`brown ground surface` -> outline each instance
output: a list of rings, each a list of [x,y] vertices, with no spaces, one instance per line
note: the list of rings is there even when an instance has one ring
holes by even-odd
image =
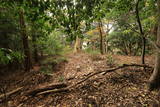
[[[81,84],[74,88],[71,92],[65,93],[61,93],[44,95],[32,97],[25,96],[25,93],[29,90],[35,89],[38,86],[42,86],[51,83],[63,82],[67,82],[70,84],[76,83],[78,81],[86,77],[90,73],[111,68],[112,67],[120,65],[124,63],[128,64],[133,63],[140,63],[140,57],[136,56],[124,56],[112,55],[112,61],[108,60],[107,56],[103,55],[104,56],[96,55],[90,55],[83,53],[74,54],[68,55],[68,63],[61,63],[61,65],[57,65],[57,69],[53,70],[52,75],[45,75],[39,71],[39,66],[35,66],[31,72],[11,72],[4,75],[0,75],[0,87],[1,91],[0,94],[2,94],[2,90],[4,89],[8,92],[19,87],[23,87],[23,90],[13,95],[2,102],[0,102],[0,107],[7,105],[10,107],[149,107],[158,102],[157,91],[149,92],[147,88],[147,82],[151,74],[151,70],[144,71],[140,68],[135,67],[123,69],[115,72],[108,73],[105,75],[100,74],[93,77]],[[147,56],[146,59],[147,64],[153,66],[154,57],[150,56]]]

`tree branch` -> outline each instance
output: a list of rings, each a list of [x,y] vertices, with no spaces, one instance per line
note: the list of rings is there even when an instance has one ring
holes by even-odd
[[[139,29],[142,36],[144,36],[144,32],[143,31],[142,26],[139,15],[139,7],[138,9],[139,5],[139,0],[138,0],[136,4],[136,13],[137,21],[139,25]]]
[[[91,74],[87,76],[87,77],[82,80],[81,80],[78,82],[65,88],[56,89],[52,90],[49,90],[37,93],[37,95],[40,95],[52,93],[64,92],[68,92],[73,88],[74,88],[80,84],[84,82],[90,78],[96,75],[103,73],[104,76],[106,73],[113,72],[117,70],[129,67],[140,67],[151,68],[153,68],[147,65],[133,64],[122,64],[124,65],[113,68],[103,71],[98,71]]]

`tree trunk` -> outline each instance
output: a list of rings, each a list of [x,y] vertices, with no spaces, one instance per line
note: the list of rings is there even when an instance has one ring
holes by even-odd
[[[113,27],[109,28],[109,26],[110,24],[108,20],[107,27],[107,31],[105,33],[105,40],[104,38],[105,44],[105,53],[108,53],[108,41],[107,36],[108,36],[110,31],[112,28]]]
[[[74,46],[74,51],[75,53],[79,51],[80,49],[80,39],[77,35],[76,38]]]
[[[38,53],[36,41],[37,41],[36,35],[32,35],[32,39],[33,43],[34,53],[33,52],[34,56],[34,60],[37,64],[38,60],[39,62],[38,57]]]
[[[83,48],[83,39],[79,39],[80,45],[80,50],[84,49]]]
[[[104,44],[105,48],[105,53],[108,53],[108,42],[106,40]]]
[[[102,28],[103,26],[101,21],[100,19],[98,24],[99,26],[100,39],[100,51],[102,55],[106,52],[105,51],[104,40],[103,36],[104,38]]]
[[[152,90],[160,87],[160,54],[158,50],[156,54],[155,65],[154,70],[149,80],[149,89]],[[160,0],[157,1],[158,11],[158,22],[157,20],[158,24],[157,39],[157,45],[160,46],[160,13],[159,15],[160,11]]]
[[[145,47],[146,43],[146,40],[144,36],[144,34],[141,23],[139,15],[139,0],[138,0],[136,4],[136,14],[137,20],[139,27],[140,32],[142,39],[142,49],[141,62],[143,64],[145,64],[145,49],[146,45]]]
[[[26,27],[24,17],[24,11],[21,9],[19,12],[20,24],[21,34],[23,43],[24,51],[24,59],[25,71],[29,71],[30,70],[32,66],[31,59],[30,49],[29,48],[28,37],[26,33]]]
[[[142,39],[142,51],[141,60],[142,62],[140,63],[145,64],[145,56],[146,44],[146,40],[143,34]]]

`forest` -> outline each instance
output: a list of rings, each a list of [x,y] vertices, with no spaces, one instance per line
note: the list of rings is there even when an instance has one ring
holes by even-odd
[[[0,0],[0,107],[160,107],[160,0]]]

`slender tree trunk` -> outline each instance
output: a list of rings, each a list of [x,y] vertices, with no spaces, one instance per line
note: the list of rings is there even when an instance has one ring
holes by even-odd
[[[138,0],[136,4],[136,11],[137,21],[139,25],[139,29],[141,34],[142,40],[142,49],[141,62],[143,64],[145,64],[145,49],[146,45],[145,47],[146,43],[146,40],[144,36],[144,34],[141,23],[139,15],[139,7],[138,9],[139,5],[139,0]]]
[[[99,30],[100,36],[100,51],[102,55],[105,53],[105,50],[104,47],[105,49],[104,44],[104,40],[103,36],[104,38],[102,28],[103,26],[101,20],[99,20],[99,24],[98,22],[99,26]]]
[[[36,35],[32,35],[32,39],[33,43],[34,53],[33,52],[34,56],[34,60],[36,63],[40,60],[38,60],[38,55],[37,44],[36,43],[37,39]]]
[[[109,25],[109,21],[108,20],[107,27],[107,31],[105,33],[105,53],[108,53],[108,41],[107,36],[108,36],[110,31],[112,28],[113,27],[109,28],[110,23]]]
[[[106,40],[104,47],[105,45],[105,53],[109,52],[108,51],[108,42]]]
[[[80,45],[80,50],[84,49],[83,48],[83,39],[79,39]]]
[[[91,47],[93,51],[96,50],[95,42],[93,41],[91,41]]]
[[[126,54],[124,55],[129,55],[129,54],[126,42],[124,42],[123,46],[125,47],[121,49],[125,49],[122,51]]]
[[[75,53],[79,51],[80,49],[80,39],[77,35],[76,38],[74,46],[74,51]]]
[[[156,54],[155,65],[154,70],[149,80],[150,85],[149,83],[149,89],[152,90],[160,87],[160,54],[158,50]],[[157,1],[158,11],[158,22],[157,20],[158,24],[157,39],[156,45],[157,44],[159,47],[160,45],[160,0]]]
[[[145,64],[145,57],[146,45],[146,40],[143,34],[142,41],[142,51],[141,60],[142,62],[140,63]]]
[[[25,67],[25,71],[29,71],[30,70],[32,66],[31,59],[30,49],[29,48],[28,37],[26,33],[26,27],[24,17],[24,12],[25,11],[21,10],[19,12],[19,16],[20,20],[19,18],[20,22],[21,34],[23,43],[24,51],[24,56],[25,54],[24,61]]]

